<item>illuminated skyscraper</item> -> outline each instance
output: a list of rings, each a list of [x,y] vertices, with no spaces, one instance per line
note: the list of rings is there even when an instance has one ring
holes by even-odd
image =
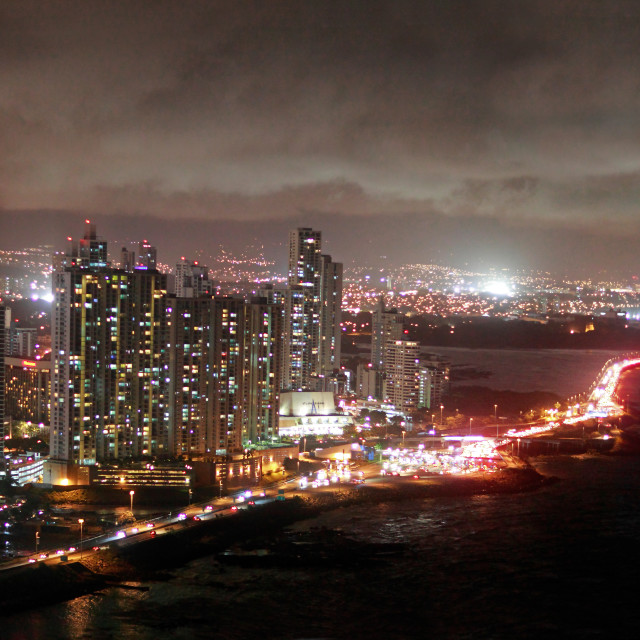
[[[168,452],[163,419],[163,372],[166,355],[166,333],[164,321],[164,300],[166,293],[166,277],[153,269],[141,268],[131,272],[111,268],[106,264],[107,244],[96,239],[94,226],[90,225],[83,241],[60,259],[53,275],[51,438],[50,447],[52,459],[77,464],[92,464],[99,460]]]
[[[300,228],[290,232],[289,243],[289,260],[288,283],[290,287],[301,287],[303,295],[302,324],[302,331],[304,338],[300,360],[292,364],[293,371],[299,374],[297,382],[293,379],[288,382],[291,389],[311,389],[311,378],[319,373],[320,339],[320,327],[322,308],[322,275],[321,232],[306,228]],[[293,327],[287,327],[290,332]]]
[[[5,357],[6,386],[5,391],[5,416],[13,420],[26,421],[38,424],[42,423],[48,427],[50,423],[50,416],[51,360],[28,359],[13,357]]]
[[[0,305],[0,474],[4,474],[5,469],[4,446],[5,424],[4,426],[5,416],[5,362],[6,344],[7,326],[10,315],[9,309],[5,305]]]
[[[166,306],[166,313],[168,329],[168,348],[169,358],[165,371],[165,379],[168,385],[168,392],[165,413],[165,423],[168,428],[169,449],[176,455],[185,455],[189,457],[194,455],[215,452],[212,431],[213,418],[212,409],[213,402],[211,384],[212,367],[211,346],[214,340],[211,323],[212,299],[182,298],[169,297]]]
[[[281,307],[262,300],[250,302],[230,297],[200,298],[169,298],[167,305],[169,332],[169,366],[166,374],[169,385],[169,400],[165,417],[169,430],[169,443],[176,455],[199,457],[240,451],[245,445],[277,435],[280,383]]]
[[[283,302],[285,313],[285,352],[284,359],[286,371],[283,376],[284,388],[295,390],[322,389],[324,379],[340,367],[340,331],[342,292],[342,264],[331,262],[331,257],[321,255],[321,232],[308,228],[299,228],[290,232],[289,243],[288,297]]]
[[[332,262],[331,256],[322,255],[322,300],[319,364],[318,375],[325,377],[329,376],[340,369],[341,343],[341,313],[343,278],[343,264]]]
[[[263,299],[255,299],[247,305],[247,319],[245,335],[245,369],[248,380],[245,389],[245,422],[243,428],[243,443],[254,443],[270,439],[278,435],[279,407],[280,403],[282,348],[282,309],[280,305],[271,303]]]
[[[417,408],[419,403],[419,346],[417,342],[402,340],[389,340],[385,347],[384,370],[384,400],[393,404],[399,411],[405,411]]]

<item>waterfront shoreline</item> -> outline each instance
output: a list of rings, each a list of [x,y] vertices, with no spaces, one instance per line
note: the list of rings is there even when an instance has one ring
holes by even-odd
[[[463,476],[439,476],[417,481],[411,478],[394,478],[383,485],[365,485],[351,487],[303,498],[297,497],[280,503],[276,502],[228,517],[207,521],[174,534],[163,536],[121,549],[97,552],[84,558],[81,563],[32,566],[0,574],[0,614],[8,614],[20,609],[35,608],[67,600],[128,581],[166,581],[172,577],[172,570],[185,566],[188,562],[221,552],[230,546],[247,544],[256,539],[276,536],[292,525],[311,520],[325,512],[352,506],[434,498],[449,498],[489,494],[511,494],[535,490],[555,480],[539,474],[533,467],[516,468],[510,467],[498,472]],[[64,589],[50,589],[53,577],[64,578]],[[162,558],[162,566],[158,566],[158,558]]]

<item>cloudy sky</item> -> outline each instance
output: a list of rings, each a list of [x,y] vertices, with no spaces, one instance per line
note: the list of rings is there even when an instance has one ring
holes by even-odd
[[[189,1],[11,0],[0,4],[0,245],[35,239],[55,244],[80,231],[83,217],[92,216],[104,236],[144,234],[171,258],[206,243],[261,242],[278,252],[289,228],[312,225],[323,230],[327,249],[339,260],[377,258],[485,266],[527,266],[567,270],[640,269],[640,2],[613,0],[438,0],[317,0]]]

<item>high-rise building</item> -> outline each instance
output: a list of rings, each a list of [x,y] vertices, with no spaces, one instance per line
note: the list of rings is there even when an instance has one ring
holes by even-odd
[[[78,464],[93,464],[99,460],[168,452],[164,424],[164,386],[162,377],[166,355],[166,333],[164,321],[165,276],[152,269],[137,269],[133,272],[110,268],[106,263],[107,244],[96,239],[95,228],[91,224],[82,242],[58,261],[58,268],[53,275],[51,425],[51,459]]]
[[[450,369],[449,364],[441,360],[433,359],[428,362],[423,363],[419,368],[419,397],[418,406],[433,409],[439,407],[443,400],[444,395],[449,391],[449,373]]]
[[[385,348],[384,367],[384,399],[395,406],[398,411],[407,411],[417,408],[419,403],[419,344],[413,341],[399,340],[388,340]]]
[[[136,265],[135,256],[135,251],[132,251],[123,246],[121,250],[121,255],[120,268],[125,271],[133,271]]]
[[[68,246],[64,253],[56,253],[53,257],[53,267],[54,271],[58,271],[66,267],[86,268],[91,267],[96,268],[109,266],[107,248],[107,243],[97,238],[95,224],[91,223],[90,220],[85,220],[85,229],[83,237],[78,240],[73,240],[72,236],[67,237]]]
[[[360,363],[357,365],[356,376],[356,394],[359,398],[370,399],[376,398],[376,386],[378,375],[378,371],[374,369],[371,363],[366,364]]]
[[[213,295],[215,288],[214,283],[209,277],[209,272],[207,267],[195,261],[186,260],[183,258],[176,265],[175,283],[176,293],[177,297],[191,298],[206,295]]]
[[[227,454],[242,450],[244,446],[277,435],[279,407],[282,311],[280,306],[261,300],[250,302],[231,297],[169,298],[167,305],[169,332],[168,401],[165,419],[168,426],[170,447],[178,455],[197,457]]]
[[[5,364],[6,342],[7,326],[10,319],[10,310],[5,305],[0,305],[0,474],[5,474],[6,468],[4,454],[5,418]]]
[[[211,346],[215,340],[211,321],[213,304],[212,299],[200,298],[170,298],[165,306],[168,330],[168,349],[169,359],[165,370],[168,392],[165,413],[165,423],[168,429],[169,449],[176,455],[185,455],[189,457],[200,454],[215,452],[213,433],[213,402],[211,378],[213,365]]]
[[[322,282],[323,264],[321,252],[321,232],[308,228],[299,228],[290,232],[289,241],[289,260],[288,281],[289,287],[301,287],[303,295],[302,332],[304,337],[300,362],[294,365],[295,369],[299,369],[299,389],[311,389],[312,377],[319,375],[320,363],[320,346],[322,303]],[[286,332],[291,331],[290,327],[285,327]],[[295,385],[288,388],[296,389]]]
[[[253,443],[268,440],[278,435],[280,392],[282,384],[281,372],[282,352],[282,305],[270,303],[264,299],[255,299],[247,305],[248,315],[245,336],[245,369],[247,377],[245,403],[246,411],[243,439],[244,443]]]
[[[25,357],[33,357],[35,350],[35,346],[37,342],[37,328],[8,327],[6,338],[6,355],[14,357],[22,356]]]
[[[12,420],[28,421],[34,423],[49,426],[50,422],[50,386],[51,360],[29,359],[13,357],[5,357],[6,388],[5,393],[5,411],[6,417]]]
[[[340,369],[341,343],[341,314],[343,279],[343,264],[332,262],[331,256],[322,255],[322,282],[321,299],[322,303],[319,362],[318,376],[328,377]]]
[[[378,304],[373,312],[372,319],[371,361],[374,367],[380,370],[384,369],[385,348],[388,341],[394,341],[403,339],[404,321],[404,316],[395,309],[389,310],[385,309],[384,300],[380,297]]]
[[[305,341],[304,306],[304,288],[299,286],[275,287],[269,284],[258,290],[258,295],[268,303],[278,305],[281,311],[281,367],[280,374],[281,388],[289,390],[301,390],[303,386],[303,357]]]
[[[308,228],[299,228],[290,232],[289,243],[288,292],[282,301],[284,310],[284,359],[283,384],[286,389],[294,390],[325,389],[327,379],[340,369],[341,339],[340,329],[342,296],[342,264],[333,262],[330,256],[321,254],[321,232]]]
[[[156,247],[151,245],[146,239],[138,243],[138,255],[136,268],[141,269],[156,270],[157,252]]]
[[[385,364],[386,345],[390,341],[395,341],[403,339],[404,335],[404,316],[395,309],[389,310],[385,309],[384,300],[380,297],[377,307],[373,310],[372,317],[371,362],[376,373],[375,399],[384,399],[384,378],[386,369]]]

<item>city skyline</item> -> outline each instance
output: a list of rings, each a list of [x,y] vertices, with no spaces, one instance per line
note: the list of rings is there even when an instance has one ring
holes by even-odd
[[[0,135],[6,152],[0,164],[0,221],[3,247],[61,243],[60,230],[89,215],[110,238],[125,226],[159,230],[151,240],[170,263],[194,250],[203,234],[237,252],[239,238],[260,242],[272,256],[280,252],[284,232],[302,225],[325,230],[327,252],[360,261],[430,262],[475,268],[545,268],[565,274],[592,275],[601,271],[638,270],[635,250],[640,234],[637,206],[637,79],[632,71],[639,52],[640,7],[631,2],[505,2],[461,3],[411,2],[370,4],[354,1],[315,4],[286,2],[274,6],[219,2],[143,2],[109,9],[97,2],[17,2],[3,10],[3,94],[0,98]]]

